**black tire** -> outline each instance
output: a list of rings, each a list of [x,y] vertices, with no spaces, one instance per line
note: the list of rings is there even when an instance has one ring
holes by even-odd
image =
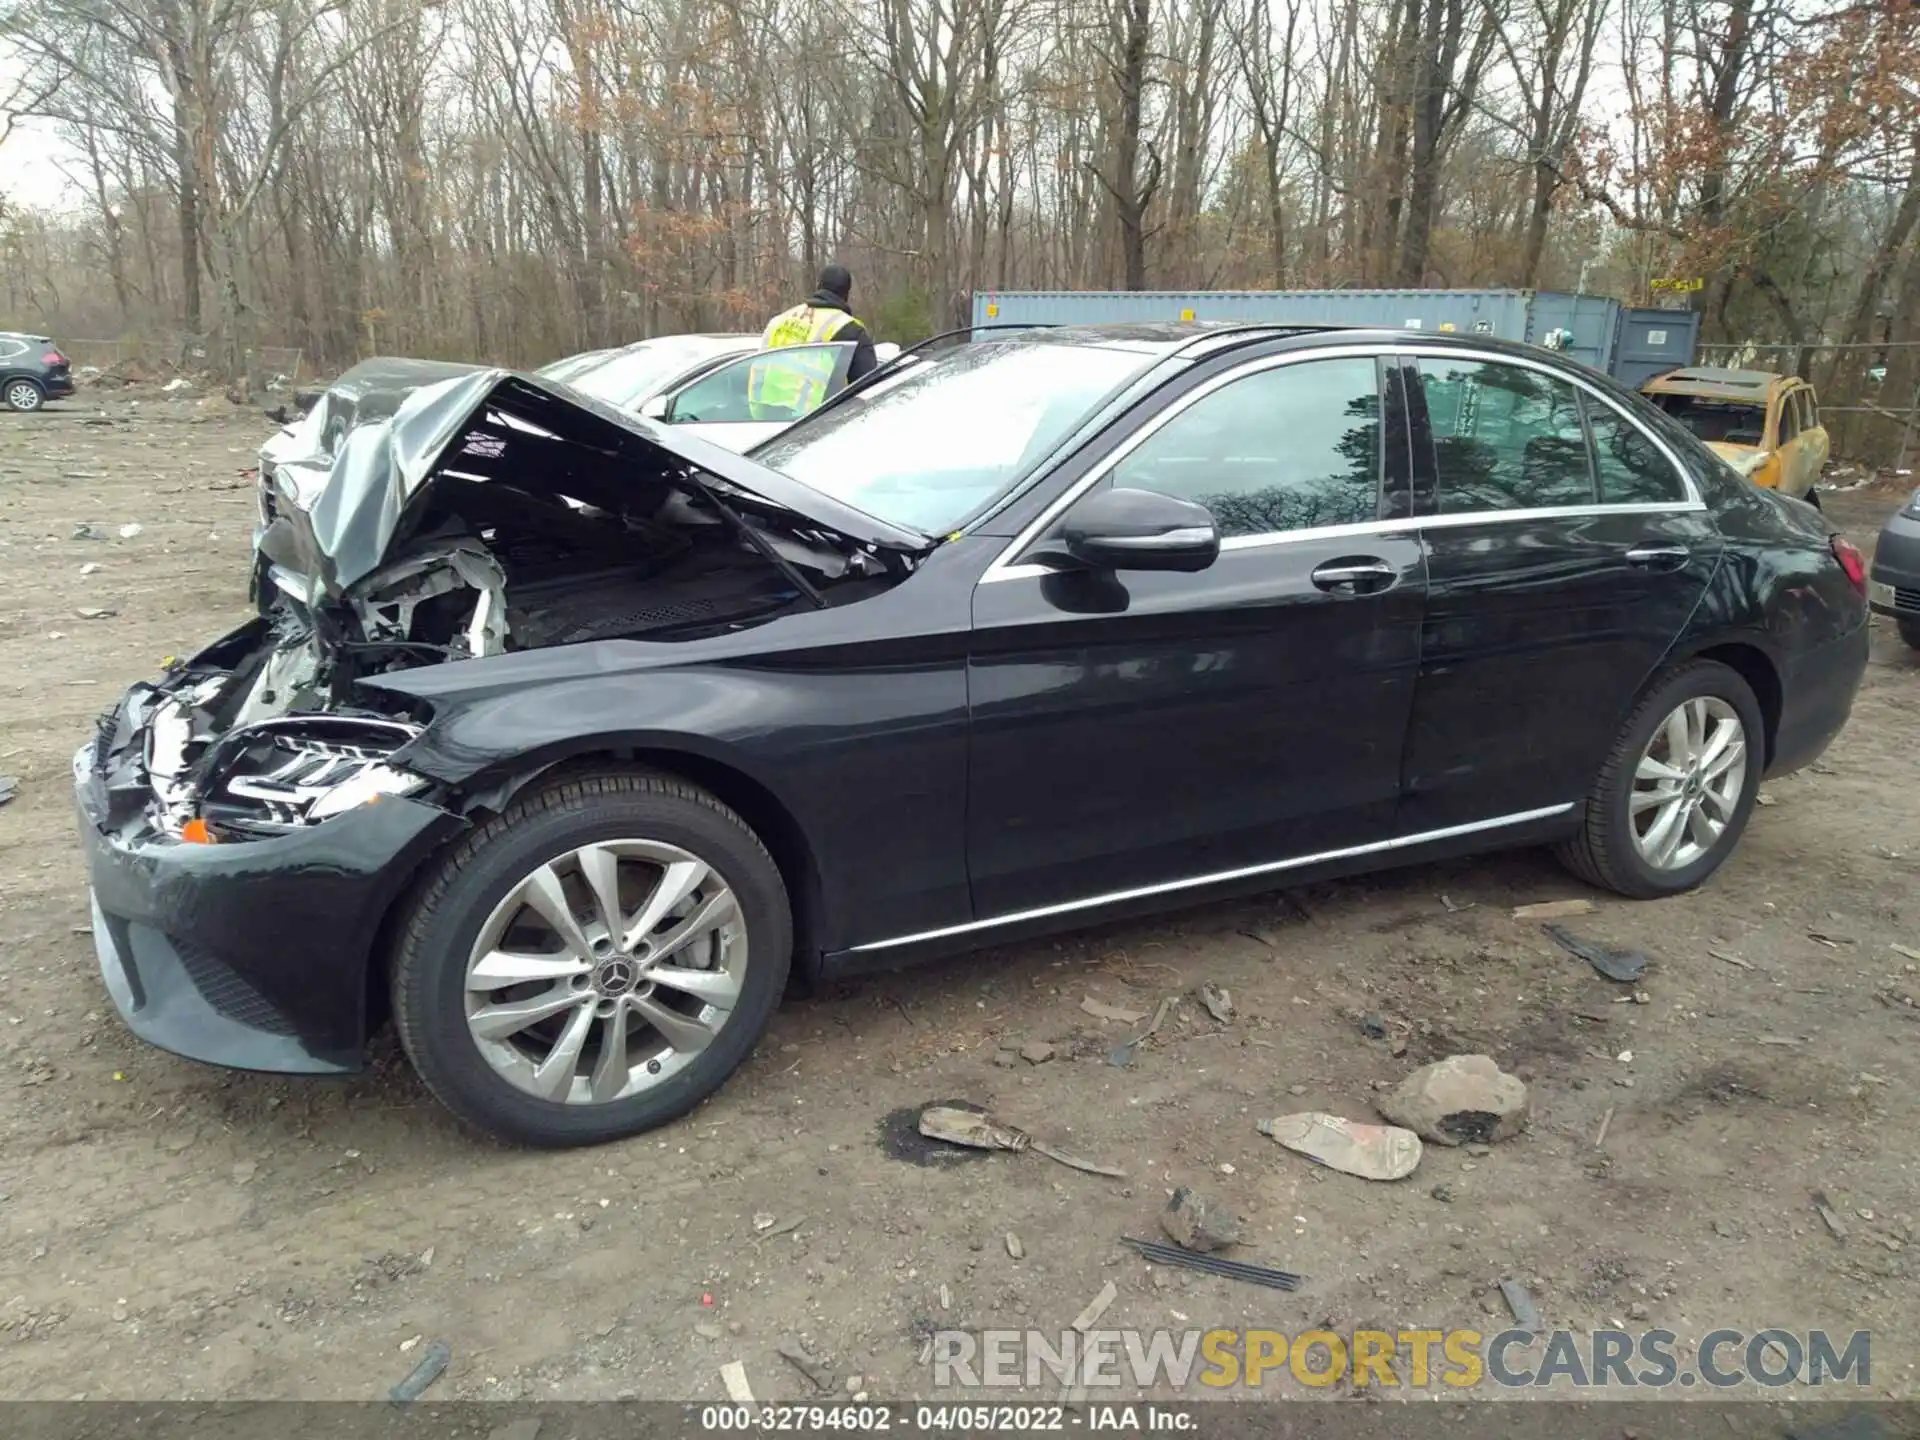
[[[19,412],[31,412],[41,409],[45,402],[44,389],[33,379],[16,377],[5,382],[0,391],[9,409]]]
[[[1901,639],[1909,647],[1920,651],[1920,617],[1898,617],[1895,622]]]
[[[1754,807],[1764,768],[1765,734],[1762,712],[1750,686],[1738,672],[1714,661],[1693,661],[1671,671],[1647,692],[1626,722],[1589,795],[1581,832],[1558,849],[1559,858],[1576,876],[1597,887],[1638,899],[1660,898],[1693,889],[1715,872],[1736,846]],[[1744,784],[1726,828],[1710,849],[1690,865],[1672,870],[1655,869],[1637,850],[1632,833],[1631,799],[1636,769],[1657,728],[1686,700],[1712,697],[1729,704],[1739,718],[1748,750]]]
[[[792,921],[786,889],[775,862],[745,821],[704,790],[665,774],[627,771],[573,775],[532,789],[455,845],[426,875],[398,929],[390,979],[393,1016],[403,1047],[432,1093],[460,1118],[502,1140],[540,1147],[580,1147],[628,1137],[680,1117],[721,1086],[759,1041],[782,995],[791,961]],[[573,1104],[545,1100],[519,1089],[489,1066],[468,1029],[464,1006],[466,963],[486,918],[521,878],[547,860],[593,841],[637,836],[656,839],[688,850],[712,867],[732,890],[752,941],[738,1002],[713,1039],[681,1070],[641,1093],[603,1103]]]
[[[1817,510],[1824,510],[1817,486],[1810,487],[1803,497],[1804,501]]]

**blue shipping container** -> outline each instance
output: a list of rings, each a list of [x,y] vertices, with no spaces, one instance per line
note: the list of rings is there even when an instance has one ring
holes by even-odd
[[[1699,318],[1690,312],[1630,310],[1612,298],[1540,290],[1369,290],[1160,292],[1100,291],[975,292],[973,303],[974,324],[1082,324],[1197,320],[1282,324],[1340,324],[1491,336],[1541,345],[1556,331],[1571,332],[1560,349],[1587,364],[1636,384],[1651,374],[1690,362]],[[1623,352],[1632,352],[1633,376],[1622,374]],[[1654,324],[1636,317],[1656,317]]]

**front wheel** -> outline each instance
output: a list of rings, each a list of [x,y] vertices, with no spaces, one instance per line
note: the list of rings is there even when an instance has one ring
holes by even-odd
[[[1764,766],[1764,724],[1753,690],[1735,670],[1712,661],[1695,661],[1670,674],[1645,697],[1627,721],[1588,798],[1582,832],[1560,849],[1561,858],[1577,875],[1595,885],[1635,898],[1657,898],[1695,888],[1718,869],[1737,843],[1752,810]]]
[[[454,847],[423,884],[401,929],[391,975],[393,1011],[404,1049],[431,1090],[461,1118],[506,1141],[551,1147],[593,1144],[630,1136],[678,1117],[721,1086],[763,1034],[786,983],[792,944],[789,902],[778,868],[746,823],[704,790],[659,774],[609,773],[555,781],[528,793]]]
[[[4,394],[7,406],[16,412],[31,412],[41,408],[45,398],[42,389],[33,380],[17,379],[6,383]]]

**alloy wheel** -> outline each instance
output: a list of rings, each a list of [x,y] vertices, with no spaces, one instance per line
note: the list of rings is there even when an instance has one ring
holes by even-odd
[[[1748,763],[1747,736],[1734,706],[1715,696],[1685,699],[1655,730],[1636,767],[1629,814],[1634,844],[1641,857],[1655,870],[1677,871],[1697,863],[1717,845],[1734,817],[1744,789]]]
[[[30,411],[38,409],[42,402],[42,396],[39,388],[29,382],[19,381],[9,387],[6,393],[7,404],[16,411]]]
[[[465,1008],[468,1031],[488,1064],[517,1088],[544,1101],[601,1105],[634,1095],[670,1080],[712,1042],[739,1001],[749,953],[746,922],[733,891],[713,868],[691,852],[665,842],[636,838],[589,843],[546,862],[521,879],[488,916],[471,950],[466,968]]]

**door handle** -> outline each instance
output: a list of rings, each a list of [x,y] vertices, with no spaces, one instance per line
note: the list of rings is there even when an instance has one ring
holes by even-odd
[[[1686,546],[1647,544],[1633,547],[1626,552],[1627,563],[1640,568],[1661,571],[1669,571],[1681,568],[1690,558],[1690,550]]]
[[[1341,558],[1324,563],[1311,572],[1310,579],[1317,588],[1329,591],[1350,586],[1354,593],[1370,593],[1388,588],[1398,579],[1399,568],[1377,557]]]

